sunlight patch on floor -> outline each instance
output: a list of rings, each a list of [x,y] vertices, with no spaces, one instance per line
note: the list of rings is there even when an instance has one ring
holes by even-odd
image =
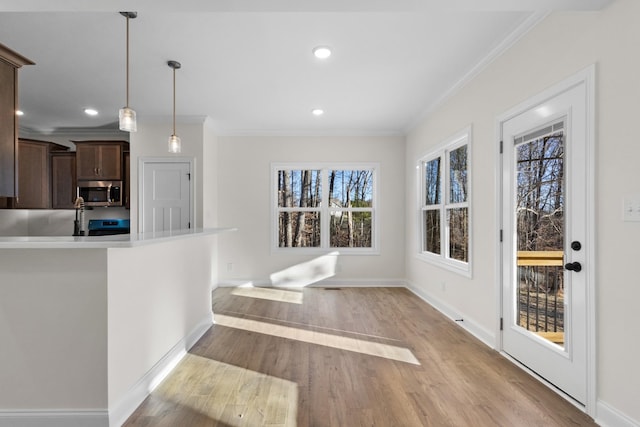
[[[305,287],[310,285],[335,276],[337,263],[339,252],[335,251],[324,255],[295,265],[274,273],[270,275],[270,279],[273,286],[284,287]]]
[[[227,426],[238,427],[270,426],[277,427],[295,427],[297,422],[298,388],[296,383],[188,353],[169,377],[153,392],[154,396],[188,407],[198,414],[198,419],[215,420]]]
[[[303,292],[285,290],[273,288],[253,287],[239,287],[231,291],[232,295],[255,298],[288,303],[302,304],[303,300]]]
[[[417,365],[421,365],[409,349],[391,345],[367,341],[360,339],[353,338],[302,329],[258,321],[219,314],[214,314],[215,324],[228,327],[284,338],[296,340],[303,342],[370,355]]]

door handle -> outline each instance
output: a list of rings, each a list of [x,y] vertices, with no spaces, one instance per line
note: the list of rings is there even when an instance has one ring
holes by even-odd
[[[580,272],[582,269],[582,267],[580,263],[578,262],[571,262],[573,263],[569,263],[565,264],[565,269],[570,270],[568,271]]]

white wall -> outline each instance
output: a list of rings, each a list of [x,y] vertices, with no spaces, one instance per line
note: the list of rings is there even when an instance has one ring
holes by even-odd
[[[404,158],[404,138],[389,136],[365,137],[326,137],[292,136],[254,137],[219,137],[218,181],[219,223],[225,226],[239,228],[237,232],[220,236],[219,276],[221,284],[231,284],[243,281],[268,282],[271,274],[310,260],[316,256],[301,255],[271,254],[271,233],[270,178],[271,162],[376,162],[380,163],[379,180],[379,195],[380,255],[343,255],[338,258],[337,274],[331,280],[376,282],[381,284],[402,283],[404,276],[404,227],[402,222],[404,209]]]
[[[203,182],[202,186],[203,196],[203,201],[202,226],[208,228],[213,228],[218,226],[218,169],[217,167],[219,155],[218,150],[218,140],[214,130],[211,119],[207,118],[204,123],[203,130],[203,148],[202,146],[203,157],[201,163]]]
[[[639,258],[640,223],[622,222],[622,197],[628,193],[640,193],[640,144],[636,140],[640,87],[638,83],[640,32],[640,2],[633,0],[618,0],[602,12],[563,12],[552,14],[409,133],[407,141],[407,217],[406,268],[407,278],[417,291],[438,301],[493,337],[498,316],[496,288],[495,253],[497,238],[495,181],[497,176],[496,151],[496,117],[501,113],[593,63],[597,64],[596,160],[597,276],[597,338],[598,400],[640,424],[640,408],[637,404],[640,376],[638,365],[640,358],[639,324],[632,315],[637,312],[636,303],[640,298],[640,289],[636,267]],[[469,124],[473,124],[473,242],[474,274],[471,280],[414,259],[419,231],[416,219],[416,202],[409,198],[415,194],[416,180],[412,167],[419,156],[441,141]]]
[[[130,211],[131,227],[131,232],[135,234],[138,230],[138,159],[142,157],[164,157],[173,158],[177,157],[194,159],[195,177],[192,181],[195,188],[195,227],[202,228],[228,227],[228,224],[219,225],[218,214],[219,210],[218,195],[218,141],[214,131],[211,118],[202,117],[179,117],[176,128],[176,133],[180,136],[182,143],[182,152],[176,155],[167,153],[167,140],[171,132],[170,119],[165,122],[147,121],[142,120],[138,124],[138,132],[131,134],[130,152],[131,156],[131,207]],[[218,280],[218,257],[214,256],[210,259],[211,271],[210,285],[214,287]],[[217,253],[218,241],[212,242],[214,253]]]
[[[172,131],[170,118],[166,123],[159,123],[155,121],[146,122],[142,120],[138,122],[138,131],[130,134],[131,176],[131,212],[130,216],[132,234],[138,231],[138,162],[141,157],[160,157],[194,159],[195,175],[196,221],[196,227],[202,227],[203,197],[203,168],[204,118],[194,118],[186,119],[176,124],[176,131],[182,142],[182,152],[178,154],[170,154],[167,150],[167,141]]]
[[[208,328],[213,322],[211,307],[211,280],[216,236],[208,235],[130,248],[111,248],[108,253],[108,380],[109,386],[108,397],[110,410],[119,413],[122,406],[127,406],[131,391],[139,380],[145,376],[171,349],[203,325]]]
[[[58,409],[82,411],[107,409],[107,269],[106,249],[1,249],[0,257],[0,425],[19,425],[3,419],[3,411],[49,411]]]

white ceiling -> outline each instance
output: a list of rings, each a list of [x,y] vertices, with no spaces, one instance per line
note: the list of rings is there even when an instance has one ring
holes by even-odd
[[[102,1],[68,0],[3,0],[0,10],[0,42],[37,63],[19,71],[20,108],[26,113],[20,120],[21,127],[46,133],[79,128],[113,127],[125,99],[125,19],[118,10],[137,10],[138,17],[130,21],[131,47],[130,106],[136,110],[140,120],[170,120],[172,104],[172,72],[166,60],[178,60],[183,66],[177,73],[177,114],[183,118],[210,116],[219,134],[399,134],[408,128],[494,56],[551,10],[598,10],[610,0],[326,0],[322,2],[295,0],[180,0]],[[323,63],[310,53],[316,45],[329,45],[334,54]],[[97,117],[87,117],[82,111],[89,106],[100,111]],[[326,114],[317,118],[310,113],[313,108],[323,108]]]

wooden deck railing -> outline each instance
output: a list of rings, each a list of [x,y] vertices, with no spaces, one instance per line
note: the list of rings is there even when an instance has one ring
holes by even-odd
[[[564,251],[517,251],[517,266],[563,266],[563,259]]]
[[[538,334],[553,342],[562,345],[564,340],[564,312],[562,272],[558,267],[562,268],[564,260],[563,251],[517,251],[518,278],[520,282],[519,291],[519,299],[520,325],[530,331]]]

